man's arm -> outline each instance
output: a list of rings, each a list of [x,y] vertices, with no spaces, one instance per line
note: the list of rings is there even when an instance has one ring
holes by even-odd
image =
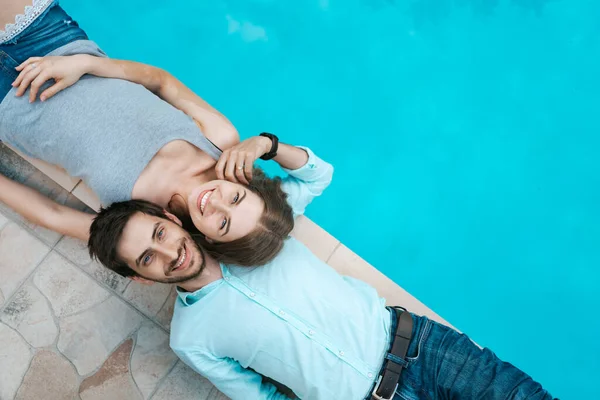
[[[41,100],[45,101],[60,91],[73,84],[84,74],[89,74],[101,77],[127,80],[142,85],[195,120],[206,137],[223,150],[239,142],[239,134],[230,121],[171,74],[159,68],[136,62],[80,54],[71,56],[55,57],[31,57],[16,69],[21,72],[15,83],[19,88],[17,95],[23,95],[31,84],[30,101],[34,101],[40,87],[51,78],[55,79],[56,83],[41,94]]]
[[[288,196],[287,200],[293,210],[295,217],[304,214],[306,208],[312,201],[315,197],[320,196],[323,192],[331,183],[334,171],[333,166],[317,156],[309,149],[305,147],[300,147],[307,155],[307,160],[301,167],[287,166],[280,162],[284,171],[289,175],[282,180],[282,189]]]
[[[95,215],[85,213],[57,203],[28,187],[19,183],[13,181],[0,174],[0,202],[4,203],[30,221],[36,224],[68,236],[74,237],[87,242],[89,238],[89,229]]]
[[[262,376],[251,370],[243,368],[239,363],[231,359],[223,359],[199,352],[181,351],[183,350],[173,349],[180,359],[197,372],[205,377],[223,393],[233,400],[292,400],[280,392],[278,392],[276,387],[272,383],[263,382]]]

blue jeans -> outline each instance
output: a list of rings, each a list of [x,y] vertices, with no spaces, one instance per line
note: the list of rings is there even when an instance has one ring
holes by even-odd
[[[523,399],[538,400],[550,400],[554,398],[528,375],[513,365],[501,360],[489,349],[480,349],[467,336],[452,329],[423,317],[412,314],[413,324],[412,338],[407,354],[407,365],[402,374],[394,400],[465,400],[470,399],[493,400]],[[396,328],[395,320],[392,325],[393,333]]]
[[[14,68],[31,57],[43,56],[60,47],[77,40],[84,40],[88,39],[87,35],[69,15],[58,5],[57,0],[50,7],[22,32],[10,41],[0,44],[0,100],[1,102],[12,88],[11,84],[19,74]]]

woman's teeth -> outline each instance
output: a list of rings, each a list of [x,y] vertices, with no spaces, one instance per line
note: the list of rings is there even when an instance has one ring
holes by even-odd
[[[205,193],[201,200],[200,210],[203,214],[204,212],[204,210],[209,198],[212,191]]]

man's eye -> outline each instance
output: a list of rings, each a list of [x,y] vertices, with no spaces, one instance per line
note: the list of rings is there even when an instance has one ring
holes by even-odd
[[[143,264],[146,265],[150,263],[152,259],[152,258],[151,254],[149,254],[145,256],[143,260]]]
[[[234,198],[232,203],[234,204],[238,202],[239,198],[239,193],[237,193]]]
[[[227,218],[223,218],[220,228],[221,229],[222,229],[226,226],[227,222]]]
[[[163,228],[161,228],[158,233],[158,235],[157,235],[159,239],[163,239],[163,238],[165,234],[165,229]]]

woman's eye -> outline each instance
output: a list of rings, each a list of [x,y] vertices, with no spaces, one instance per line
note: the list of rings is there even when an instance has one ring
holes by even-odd
[[[233,204],[237,203],[239,199],[239,193],[237,193],[234,198],[233,200]]]
[[[227,222],[227,218],[224,218],[222,221],[220,228],[221,229],[222,229],[226,226]]]

